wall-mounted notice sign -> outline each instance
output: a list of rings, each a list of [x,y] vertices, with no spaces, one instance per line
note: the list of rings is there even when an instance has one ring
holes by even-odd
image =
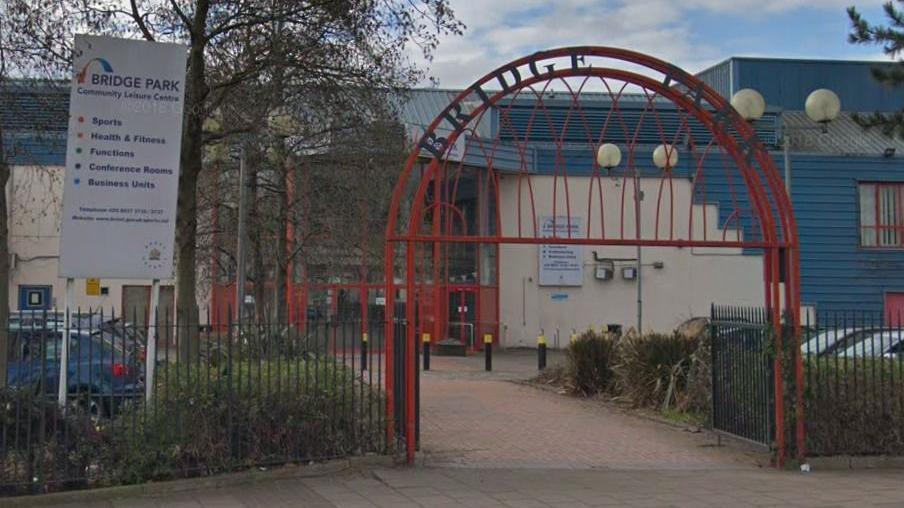
[[[164,279],[172,277],[175,224],[185,87],[186,46],[94,36],[77,35],[74,47],[74,75],[71,91],[60,249],[60,276],[70,278],[99,277],[110,278]]]
[[[583,281],[583,247],[578,245],[541,244],[539,248],[539,286],[581,286]],[[540,233],[542,237],[581,238],[583,234],[582,221],[580,217],[556,216],[541,216],[539,220],[540,224]]]
[[[86,296],[101,296],[100,279],[96,278],[87,278],[86,281]]]

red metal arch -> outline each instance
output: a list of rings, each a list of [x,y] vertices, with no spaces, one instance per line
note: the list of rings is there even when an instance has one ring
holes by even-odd
[[[656,98],[663,98],[687,115],[670,139],[676,139],[683,133],[690,138],[689,118],[705,127],[712,137],[704,152],[704,158],[714,146],[723,152],[741,180],[751,209],[746,211],[758,231],[758,238],[707,239],[704,209],[704,238],[695,239],[693,205],[690,212],[687,237],[674,236],[674,196],[670,198],[668,237],[660,237],[659,221],[665,186],[672,192],[671,172],[663,172],[656,210],[656,230],[652,238],[645,238],[638,219],[634,236],[625,236],[626,190],[628,182],[638,188],[640,176],[634,159],[638,130],[634,132],[621,193],[621,230],[618,235],[606,235],[600,170],[594,159],[588,204],[588,227],[583,237],[561,236],[554,233],[555,244],[754,248],[763,250],[765,304],[772,312],[774,328],[780,330],[783,307],[796,331],[799,326],[799,275],[797,229],[791,205],[774,162],[749,123],[743,120],[725,99],[699,79],[669,63],[633,51],[602,47],[569,47],[540,52],[509,63],[482,77],[461,93],[437,116],[410,154],[394,190],[386,231],[385,269],[387,285],[386,338],[392,338],[396,295],[396,247],[403,246],[406,315],[414,318],[418,251],[431,244],[435,252],[445,243],[501,244],[506,243],[538,244],[551,242],[537,233],[535,199],[530,176],[525,170],[525,143],[514,136],[522,168],[518,173],[517,236],[503,233],[498,178],[493,166],[499,138],[494,139],[489,153],[475,127],[493,107],[501,111],[524,91],[532,92],[539,105],[533,111],[525,137],[529,137],[536,115],[545,115],[552,131],[554,126],[543,100],[551,83],[563,83],[572,99],[559,139],[554,139],[558,156],[575,106],[587,131],[589,145],[603,141],[590,134],[589,123],[578,102],[584,86],[590,78],[599,79],[608,90],[618,117],[615,122],[625,123],[617,106],[627,85],[642,88],[663,143],[669,142],[655,105]],[[495,235],[442,231],[436,220],[430,231],[424,231],[423,221],[429,210],[434,215],[455,207],[451,203],[425,203],[429,191],[448,179],[449,165],[448,152],[463,133],[472,134],[467,146],[476,143],[487,159],[488,185],[493,182],[497,206]],[[414,459],[414,348],[407,347],[403,373],[406,404],[404,430],[409,461]],[[798,393],[796,437],[798,454],[804,455],[801,360],[798,356],[795,367]],[[391,346],[387,350],[387,414],[391,422],[394,412],[394,352]],[[777,446],[780,462],[785,457],[783,397],[777,395],[775,413]],[[525,235],[522,229],[521,178],[526,178],[533,232]],[[591,233],[594,181],[598,187],[601,227],[598,236]],[[610,67],[606,60],[639,67],[658,78]],[[777,354],[774,381],[777,394],[783,393],[781,359]],[[571,216],[567,168],[562,168],[566,209]],[[417,336],[415,320],[410,320],[405,340],[410,347]],[[555,216],[559,172],[557,159],[552,202]],[[565,78],[584,78],[576,92]],[[780,283],[780,256],[784,262],[787,274],[784,284]],[[607,79],[626,84],[613,94]],[[736,207],[729,218],[740,223],[741,208]],[[432,156],[425,168],[418,168],[422,155]],[[612,106],[601,134],[602,138],[612,119]],[[639,216],[640,203],[634,198],[634,218]],[[696,174],[702,173],[703,158],[697,159]],[[470,111],[465,111],[465,102],[478,104]],[[533,86],[545,83],[539,92]],[[463,162],[457,163],[460,177]],[[492,84],[499,90],[488,91]]]

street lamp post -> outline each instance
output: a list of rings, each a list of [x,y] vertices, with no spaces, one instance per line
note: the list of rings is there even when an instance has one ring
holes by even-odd
[[[805,111],[809,119],[818,125],[822,133],[827,132],[829,123],[837,119],[841,111],[841,103],[839,97],[831,90],[823,88],[815,90],[809,94],[805,102]],[[753,89],[748,88],[737,91],[731,98],[731,104],[746,121],[755,121],[761,118],[765,111],[766,104],[764,99],[760,93]],[[806,130],[806,127],[791,128],[786,123],[783,127],[782,139],[784,170],[784,181],[787,194],[791,200],[792,175],[790,151],[790,133],[794,130]]]
[[[642,238],[642,229],[641,202],[643,198],[643,192],[639,189],[641,179],[636,175],[634,188],[635,198],[635,215],[637,235],[636,256],[637,265],[635,274],[637,291],[637,332],[642,334],[643,314],[643,304],[642,299],[643,295],[642,272],[642,248],[640,242]],[[655,166],[661,170],[667,172],[671,171],[678,163],[678,148],[668,144],[663,144],[656,147],[652,154],[652,159]],[[609,173],[621,163],[621,150],[616,144],[604,143],[597,150],[597,163]]]

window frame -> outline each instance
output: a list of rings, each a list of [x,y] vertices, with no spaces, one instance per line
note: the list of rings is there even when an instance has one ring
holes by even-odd
[[[860,249],[875,250],[904,250],[904,182],[898,181],[857,181],[858,211],[858,245]],[[883,190],[893,188],[896,194],[895,205],[896,224],[883,223],[883,219],[888,214],[883,214],[881,197]],[[864,186],[872,186],[874,225],[864,225],[862,195]],[[896,233],[895,243],[883,243],[883,234],[890,231]],[[866,244],[864,240],[866,232],[870,232],[873,238],[874,244]]]

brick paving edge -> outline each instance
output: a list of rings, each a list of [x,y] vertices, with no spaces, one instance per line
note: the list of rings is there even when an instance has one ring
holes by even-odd
[[[203,477],[144,483],[140,484],[76,490],[45,494],[20,496],[5,498],[0,497],[0,505],[11,507],[46,506],[68,503],[83,503],[109,501],[125,498],[152,497],[161,494],[161,489],[165,489],[166,494],[248,484],[286,479],[316,477],[372,467],[391,467],[395,464],[393,457],[386,454],[333,460],[318,463],[280,466],[263,470],[256,468],[245,471]]]

